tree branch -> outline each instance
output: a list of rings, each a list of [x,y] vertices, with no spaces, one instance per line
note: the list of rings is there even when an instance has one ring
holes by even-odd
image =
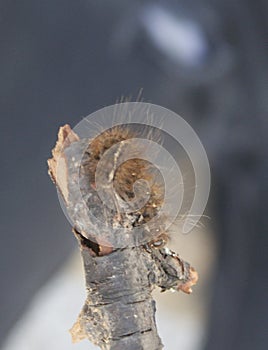
[[[79,243],[84,267],[87,292],[87,298],[83,308],[76,322],[71,330],[72,337],[74,342],[87,338],[102,349],[109,350],[158,350],[164,348],[157,332],[155,320],[155,304],[151,294],[154,287],[159,286],[162,290],[175,289],[191,294],[191,286],[196,283],[198,277],[194,269],[175,254],[161,244],[166,242],[162,235],[152,238],[151,233],[142,226],[139,232],[141,244],[137,244],[137,238],[130,235],[134,227],[140,222],[144,223],[148,215],[155,215],[154,211],[157,206],[160,191],[157,186],[151,195],[149,204],[139,211],[125,215],[113,210],[106,211],[96,191],[94,162],[96,158],[101,158],[103,152],[99,150],[101,145],[111,140],[108,148],[114,143],[130,137],[127,131],[116,129],[116,136],[111,132],[95,140],[82,140],[67,126],[60,128],[57,144],[52,152],[53,158],[48,161],[50,175],[61,194],[74,227],[73,231]],[[131,188],[136,178],[129,184],[130,179],[129,168],[133,172],[133,161],[123,169],[115,171],[115,157],[111,157],[105,167],[109,176],[113,170],[115,180],[120,184],[119,191],[124,194],[132,198]],[[100,218],[105,219],[106,223],[116,224],[125,228],[125,232],[129,240],[129,244],[115,244],[115,231],[109,229],[109,225],[103,226],[103,222]],[[151,178],[147,166],[143,162],[135,161],[135,169],[137,176]],[[115,199],[116,205],[121,204],[120,199]],[[127,182],[127,191],[124,187]],[[98,150],[97,156],[93,154]]]

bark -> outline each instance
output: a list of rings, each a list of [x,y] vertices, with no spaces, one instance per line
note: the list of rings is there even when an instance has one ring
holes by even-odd
[[[157,332],[155,320],[155,304],[151,294],[154,287],[158,286],[164,291],[170,289],[182,290],[187,293],[191,293],[191,286],[197,282],[197,274],[194,269],[167,248],[158,246],[154,240],[149,240],[149,233],[143,227],[139,233],[139,241],[145,240],[143,244],[137,244],[136,237],[131,235],[131,227],[125,228],[128,239],[128,244],[124,244],[124,239],[120,235],[115,242],[115,232],[109,229],[109,225],[105,228],[98,218],[102,217],[107,221],[113,222],[117,216],[113,211],[106,212],[88,173],[88,164],[90,157],[88,150],[89,140],[82,140],[67,126],[60,128],[58,141],[52,153],[54,157],[48,161],[50,175],[61,194],[74,227],[73,231],[79,243],[84,267],[87,292],[87,297],[83,308],[76,322],[71,330],[72,337],[74,342],[87,338],[102,349],[109,350],[158,350],[164,348]]]

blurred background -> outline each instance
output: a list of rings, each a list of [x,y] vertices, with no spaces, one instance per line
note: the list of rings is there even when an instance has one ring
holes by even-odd
[[[161,105],[175,111],[188,121],[198,134],[206,149],[210,162],[212,174],[212,187],[208,209],[210,222],[204,220],[204,227],[191,235],[177,237],[172,243],[175,249],[199,271],[200,281],[192,296],[167,293],[156,295],[158,302],[157,320],[161,336],[167,350],[237,350],[268,349],[268,317],[267,278],[268,260],[267,189],[268,159],[267,155],[268,69],[267,61],[268,3],[264,0],[202,0],[152,1],[30,0],[1,0],[0,5],[0,48],[1,172],[0,319],[0,348],[4,350],[81,349],[96,349],[86,341],[73,346],[67,331],[75,320],[85,297],[81,265],[76,242],[71,232],[71,228],[61,210],[55,189],[48,177],[46,161],[55,142],[58,127],[66,123],[74,126],[85,116],[100,108],[114,103],[123,95],[136,97],[142,87],[144,101]]]

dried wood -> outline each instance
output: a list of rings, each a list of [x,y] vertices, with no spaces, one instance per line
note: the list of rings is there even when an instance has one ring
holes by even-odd
[[[71,331],[72,338],[74,342],[87,338],[102,349],[109,350],[158,350],[164,348],[157,332],[155,317],[156,306],[151,294],[156,285],[163,291],[173,289],[180,290],[186,293],[191,293],[191,286],[195,284],[198,278],[195,270],[177,255],[161,244],[161,241],[151,237],[143,225],[140,231],[139,242],[131,235],[132,225],[136,224],[135,215],[128,214],[126,218],[119,218],[115,210],[106,211],[97,193],[94,181],[90,173],[92,164],[92,140],[85,139],[80,140],[67,124],[59,130],[58,141],[52,152],[53,157],[48,162],[50,176],[63,198],[68,213],[73,224],[73,231],[78,241],[84,266],[87,294],[85,303]],[[99,216],[114,225],[115,219],[123,223],[128,240],[128,244],[124,244],[126,238],[122,239],[123,244],[119,245],[120,235],[115,242],[115,232],[102,225]],[[112,157],[111,164],[107,164],[106,169],[111,172],[113,168],[114,159]],[[136,163],[137,168],[144,169],[144,164]],[[151,207],[147,207],[145,212],[150,212]],[[94,216],[87,214],[94,212]],[[139,212],[139,218],[143,217]]]

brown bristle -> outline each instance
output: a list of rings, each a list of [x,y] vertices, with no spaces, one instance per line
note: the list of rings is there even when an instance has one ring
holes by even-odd
[[[135,137],[135,133],[128,128],[121,126],[116,126],[106,131],[105,131],[91,141],[90,148],[93,157],[99,157],[108,149],[115,144],[122,141]]]
[[[130,202],[135,199],[134,184],[140,180],[145,180],[148,185],[148,193],[138,193],[142,197],[148,196],[148,199],[143,207],[138,210],[136,214],[139,214],[139,223],[136,223],[136,226],[149,222],[152,218],[156,216],[163,203],[164,193],[164,187],[162,181],[159,182],[159,175],[155,170],[151,163],[143,159],[143,148],[136,142],[134,145],[137,158],[132,158],[127,160],[118,166],[114,163],[114,168],[113,187],[116,193],[123,201]],[[102,160],[105,153],[108,150],[113,146],[122,142],[138,137],[136,132],[125,126],[116,126],[102,133],[90,142],[87,152],[89,156],[86,168],[89,176],[89,181],[94,189],[95,184],[95,176],[98,164]],[[117,149],[115,152],[128,152],[126,148],[122,147]],[[112,162],[114,153],[112,153],[107,161]],[[105,171],[107,168],[105,162],[103,165]],[[126,153],[126,158],[129,155]]]
[[[91,141],[88,150],[89,155],[90,153],[90,158],[87,169],[91,177],[91,181],[95,183],[95,176],[96,170],[98,163],[102,156],[109,148],[118,143],[135,137],[135,135],[130,129],[123,127],[117,126],[105,131],[96,137]]]

